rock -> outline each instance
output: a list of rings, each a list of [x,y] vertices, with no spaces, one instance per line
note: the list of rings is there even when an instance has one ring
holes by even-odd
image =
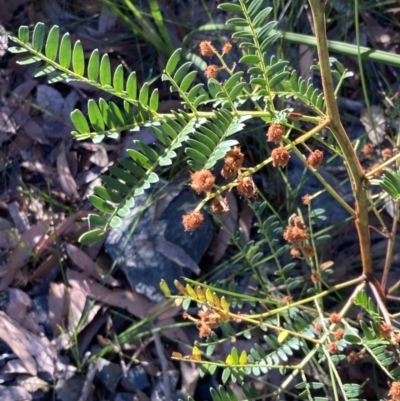
[[[147,374],[142,366],[138,365],[128,369],[127,376],[122,379],[121,382],[122,387],[127,391],[133,392],[137,389],[142,390],[150,386],[150,382],[149,382]]]
[[[61,401],[78,401],[81,395],[83,386],[86,378],[80,375],[74,375],[71,379],[67,380],[62,379],[58,380],[56,384],[55,389],[57,395]]]
[[[105,359],[101,358],[96,360],[97,370],[95,377],[103,384],[105,389],[111,393],[114,393],[117,386],[122,376],[122,370],[120,366]]]
[[[131,393],[117,393],[114,399],[114,401],[137,401],[138,399],[136,396]]]
[[[164,380],[164,375],[156,378],[152,391],[151,396],[151,401],[162,401],[166,400]],[[176,401],[180,398],[182,398],[182,394],[176,390],[176,388],[180,373],[176,370],[170,370],[166,372],[169,382],[169,386],[171,394],[171,399]]]
[[[45,335],[49,337],[53,335],[52,330],[48,323],[48,299],[47,295],[38,295],[33,298],[32,303],[28,311],[32,313],[35,317],[37,322],[44,328]]]
[[[179,264],[157,251],[157,242],[168,241],[181,248],[190,257],[192,262],[198,263],[209,246],[213,235],[213,224],[211,219],[207,214],[202,225],[192,233],[185,232],[182,223],[182,215],[192,210],[198,205],[199,201],[190,190],[181,190],[167,206],[158,219],[154,219],[156,208],[156,198],[155,190],[161,187],[160,183],[154,188],[141,196],[135,198],[136,205],[127,216],[123,218],[122,226],[111,230],[105,242],[105,246],[111,257],[125,273],[131,285],[140,294],[147,296],[151,300],[157,302],[165,298],[159,288],[160,279],[163,279],[174,289],[173,281],[182,276],[191,276],[193,271]],[[145,204],[149,205],[146,209]]]

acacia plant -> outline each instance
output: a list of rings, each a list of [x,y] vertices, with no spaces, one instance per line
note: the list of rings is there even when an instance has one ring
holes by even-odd
[[[17,37],[11,37],[17,46],[8,49],[15,53],[29,52],[18,61],[22,65],[41,62],[33,76],[48,75],[50,83],[66,80],[75,80],[89,84],[113,95],[116,101],[88,100],[86,117],[79,109],[72,112],[71,119],[76,129],[72,134],[77,140],[90,139],[98,144],[106,138],[115,138],[122,131],[151,127],[157,139],[153,147],[136,140],[137,150],[128,150],[129,158],[119,160],[119,165],[109,167],[109,174],[102,177],[104,185],[96,187],[88,199],[100,213],[88,216],[90,230],[79,239],[84,245],[105,237],[108,228],[118,226],[135,203],[135,198],[159,180],[159,167],[173,164],[178,152],[184,149],[190,168],[190,185],[202,198],[197,207],[183,216],[183,223],[187,231],[195,230],[204,220],[204,207],[217,216],[228,212],[227,192],[234,190],[254,209],[260,241],[252,241],[241,250],[243,258],[254,270],[255,294],[242,294],[231,289],[186,279],[186,286],[176,280],[177,294],[172,295],[166,282],[160,283],[164,293],[185,309],[184,317],[198,326],[200,339],[186,356],[175,352],[172,357],[201,365],[201,374],[212,373],[222,368],[222,385],[231,380],[240,384],[247,398],[284,399],[286,393],[311,400],[325,400],[328,394],[337,400],[358,400],[368,383],[345,383],[338,371],[338,364],[368,357],[377,375],[383,375],[389,384],[387,394],[394,400],[400,400],[399,339],[386,306],[388,296],[386,286],[396,231],[397,216],[391,229],[381,230],[388,241],[388,253],[382,282],[377,281],[372,260],[369,217],[371,212],[378,214],[376,204],[389,195],[396,203],[400,196],[400,177],[396,170],[399,152],[386,151],[386,161],[365,172],[342,124],[336,100],[338,87],[349,74],[340,63],[329,57],[325,21],[326,1],[309,0],[318,47],[318,61],[314,67],[321,72],[323,91],[306,82],[284,61],[268,54],[280,37],[276,21],[270,21],[271,8],[262,8],[263,0],[239,0],[234,3],[219,4],[219,8],[236,15],[226,22],[235,33],[219,52],[211,41],[200,42],[200,54],[208,61],[212,56],[218,64],[209,64],[205,72],[207,83],[196,83],[196,72],[189,61],[183,62],[184,52],[178,48],[168,60],[162,79],[181,102],[181,110],[162,114],[158,112],[159,92],[146,83],[139,85],[134,71],[127,76],[122,64],[112,72],[108,55],[93,51],[87,64],[81,42],[72,44],[68,32],[61,37],[59,26],[54,26],[47,32],[43,23],[37,23],[31,35],[28,27],[21,25]],[[297,214],[291,216],[285,228],[275,216],[264,217],[270,203],[256,201],[258,191],[251,177],[269,164],[284,170],[293,151],[321,182],[327,191],[348,213],[357,228],[362,269],[357,278],[333,284],[325,262],[321,260],[313,231],[313,218],[321,212],[312,208],[313,199],[319,194],[310,194],[303,199],[304,216],[311,216],[307,222]],[[245,168],[240,139],[249,119],[261,121],[266,128],[266,140],[273,144],[270,156],[256,165]],[[324,147],[341,158],[351,181],[354,203],[347,203],[318,171],[324,155]],[[214,355],[216,345],[242,337],[250,339],[256,329],[264,331],[263,341],[255,343],[249,352],[232,347],[224,361]],[[328,314],[323,301],[333,293],[340,293],[346,286],[355,288],[336,313]],[[271,370],[280,370],[282,382],[266,394],[253,385],[255,376],[265,379]],[[292,274],[298,265],[295,261],[282,266],[282,253],[289,253],[309,266],[309,279]],[[214,401],[237,400],[236,394],[222,386],[210,391]],[[365,317],[355,322],[346,316],[353,303],[364,309]],[[243,53],[234,65],[228,65],[226,57],[234,45]],[[275,280],[260,271],[266,260],[275,263]],[[379,197],[371,198],[369,188],[378,183],[384,190]],[[374,173],[386,171],[383,181],[374,180]],[[272,256],[264,259],[263,245],[268,245]],[[292,108],[277,108],[287,100],[292,99]],[[322,130],[329,130],[333,141],[327,142]],[[222,176],[223,185],[216,185],[217,175]],[[197,317],[193,317],[193,304],[199,308]],[[300,289],[309,287],[306,297]],[[278,235],[287,242],[283,247]],[[369,287],[372,299],[366,294]],[[220,79],[223,72],[228,78]]]

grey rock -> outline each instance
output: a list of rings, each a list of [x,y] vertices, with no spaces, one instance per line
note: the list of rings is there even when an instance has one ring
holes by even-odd
[[[165,388],[164,379],[164,375],[159,377],[155,381],[154,386],[151,395],[151,401],[162,401],[166,400]],[[171,395],[172,400],[177,401],[183,395],[175,389],[177,385],[179,377],[179,372],[176,370],[170,370],[166,372],[169,382],[169,387]]]
[[[136,396],[131,393],[117,393],[114,399],[114,401],[137,401],[138,399]]]
[[[128,369],[127,376],[122,379],[121,382],[122,387],[127,391],[133,392],[138,389],[142,390],[150,386],[150,382],[149,382],[147,374],[142,366],[138,365]]]
[[[136,203],[129,215],[123,218],[122,226],[111,230],[105,242],[105,246],[111,257],[116,262],[118,267],[123,269],[131,285],[138,293],[146,296],[151,300],[156,302],[165,298],[159,288],[160,279],[164,279],[173,289],[173,281],[182,276],[191,276],[191,270],[178,264],[157,251],[157,241],[168,241],[182,248],[194,262],[198,263],[210,244],[213,234],[214,227],[210,217],[206,214],[204,223],[192,233],[185,232],[182,223],[182,215],[192,210],[198,205],[199,200],[190,190],[182,190],[169,204],[158,219],[154,219],[156,210],[155,199],[159,199],[155,193],[161,186],[160,184],[143,195],[135,198]]]
[[[57,381],[55,389],[57,395],[61,401],[78,401],[81,395],[83,386],[85,381],[85,377],[78,375],[74,375],[71,379],[67,380],[61,379]]]
[[[105,359],[100,358],[96,360],[97,371],[95,376],[104,386],[110,393],[114,393],[117,386],[122,376],[122,370],[120,366]]]

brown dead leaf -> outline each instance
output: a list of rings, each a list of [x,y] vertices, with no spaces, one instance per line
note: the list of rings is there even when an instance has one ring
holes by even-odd
[[[62,188],[68,196],[69,195],[73,199],[79,199],[78,189],[77,185],[72,175],[67,161],[65,145],[63,141],[60,146],[59,153],[57,160],[57,169],[59,174],[59,178],[60,184]]]
[[[78,343],[79,355],[82,357],[90,345],[94,337],[98,334],[101,327],[105,324],[107,320],[107,316],[104,312],[105,308],[104,306],[103,311],[99,311],[89,324],[83,329],[79,335],[78,339]]]
[[[237,224],[238,212],[237,202],[235,197],[232,192],[228,192],[226,197],[229,205],[229,212],[224,215],[222,219],[222,226],[219,230],[217,234],[214,235],[210,249],[214,254],[213,259],[213,263],[217,263],[223,256],[229,244],[230,239],[235,228]]]
[[[313,77],[313,71],[310,67],[314,64],[314,53],[312,49],[308,46],[300,43],[299,48],[299,61],[300,75],[305,81],[309,81],[307,80]]]
[[[73,262],[85,272],[95,279],[101,282],[105,281],[108,285],[115,285],[119,284],[112,276],[107,277],[100,273],[97,267],[95,262],[88,257],[84,252],[75,246],[71,244],[67,244],[66,249],[68,255]]]
[[[59,257],[56,253],[52,253],[39,265],[33,273],[31,277],[31,281],[33,282],[45,276],[51,272],[59,263]]]
[[[16,243],[16,239],[17,235],[16,231],[11,229],[6,229],[8,230],[0,230],[0,249],[3,249],[8,250],[13,247],[14,247]]]
[[[14,106],[22,106],[27,98],[31,93],[33,89],[37,86],[37,81],[32,79],[30,79],[25,81],[12,90],[10,99],[10,103]]]
[[[160,238],[154,244],[156,251],[166,257],[180,266],[189,268],[191,270],[196,274],[200,274],[200,269],[195,261],[188,255],[184,249],[179,246],[175,244]]]
[[[3,55],[7,52],[8,46],[8,38],[7,33],[3,25],[0,24],[0,57],[5,56]]]
[[[94,154],[91,155],[89,160],[94,164],[100,167],[105,167],[109,165],[109,160],[108,155],[106,150],[103,146],[99,145]]]
[[[40,239],[46,234],[48,227],[44,222],[39,222],[31,227],[23,233],[20,237],[18,241],[18,245],[14,249],[11,254],[10,258],[7,265],[7,271],[2,280],[0,286],[0,290],[4,290],[10,285],[16,276],[20,268],[25,265],[30,258],[32,250]]]
[[[74,288],[82,290],[85,294],[87,296],[105,304],[126,309],[128,312],[137,317],[142,318],[147,315],[148,311],[152,305],[150,301],[145,297],[141,295],[132,293],[132,291],[116,289],[110,290],[98,283],[81,273],[68,269],[67,272],[68,283]]]
[[[45,392],[49,391],[50,387],[49,383],[43,380],[38,377],[33,377],[25,375],[18,375],[16,379],[18,384],[22,387],[26,389],[29,393],[33,393],[37,391],[42,390]]]
[[[24,388],[20,386],[6,386],[0,385],[0,391],[1,399],[5,401],[28,401],[32,400],[32,395],[28,393],[28,391]]]
[[[55,88],[48,85],[38,85],[36,93],[36,101],[38,105],[44,112],[43,116],[44,120],[56,119],[62,116],[63,109],[65,106],[65,101],[61,94]]]
[[[32,301],[28,294],[21,290],[16,288],[11,288],[8,290],[9,296],[9,303],[6,312],[8,316],[9,316],[19,323],[24,327],[34,333],[39,335],[39,334],[43,333],[43,328],[39,324],[34,314],[28,313],[28,309],[31,305]]]
[[[361,113],[360,121],[364,126],[368,135],[369,140],[375,145],[382,143],[385,138],[386,119],[384,111],[380,106],[374,105],[371,108],[371,119],[367,109],[364,109]]]
[[[68,315],[67,292],[67,287],[62,283],[57,283],[51,282],[48,296],[49,314],[49,324],[52,329],[53,335],[54,337],[59,334],[59,330],[58,326],[66,327]]]
[[[2,368],[1,373],[4,374],[8,374],[6,373],[13,374],[24,374],[29,373],[20,359],[14,359],[7,361],[6,365]]]
[[[17,129],[17,126],[12,116],[12,109],[7,106],[4,106],[0,108],[0,132],[5,133],[15,134]]]
[[[98,34],[101,35],[105,34],[108,30],[113,28],[117,22],[117,18],[115,14],[111,12],[107,6],[103,5],[98,21]]]
[[[181,360],[180,364],[181,380],[182,380],[181,391],[185,397],[192,397],[194,394],[200,374],[200,370],[196,364],[192,363],[182,362]]]
[[[54,364],[56,357],[55,351],[49,342],[46,337],[39,337],[24,328],[16,321],[7,315],[2,311],[0,311],[0,338],[4,341],[21,360],[26,369],[31,375],[36,376],[38,371],[47,372],[54,378],[55,365]]]
[[[42,144],[48,145],[49,143],[48,139],[46,138],[45,133],[42,128],[34,119],[30,118],[29,118],[23,123],[23,128],[25,132],[30,138],[39,143]]]
[[[245,202],[241,211],[238,222],[240,227],[241,227],[243,235],[241,239],[242,239],[242,243],[241,243],[243,246],[247,244],[250,240],[250,232],[254,216],[254,212],[247,202]]]

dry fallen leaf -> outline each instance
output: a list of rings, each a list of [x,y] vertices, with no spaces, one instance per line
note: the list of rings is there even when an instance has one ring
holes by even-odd
[[[70,285],[75,288],[82,290],[86,296],[87,296],[105,304],[126,309],[130,313],[135,316],[141,318],[145,317],[152,305],[150,301],[145,297],[138,294],[134,294],[132,291],[116,289],[110,290],[81,273],[68,269],[67,272],[67,278]]]
[[[13,247],[15,246],[16,242],[17,232],[16,234],[15,230],[7,229],[9,230],[0,230],[0,249],[3,249],[8,250]]]
[[[385,138],[385,131],[386,119],[384,111],[380,106],[373,105],[371,108],[371,119],[366,108],[361,113],[360,121],[363,124],[368,135],[369,140],[375,145],[382,143]]]
[[[115,14],[111,12],[107,6],[103,5],[98,21],[98,34],[101,35],[105,34],[108,30],[113,28],[117,22],[117,18]]]
[[[63,109],[65,105],[65,101],[61,94],[55,88],[48,85],[38,85],[36,95],[36,101],[38,105],[44,112],[43,116],[44,120],[52,119],[61,117]]]
[[[195,261],[188,255],[184,249],[179,246],[175,244],[160,238],[156,240],[154,244],[156,251],[166,257],[180,266],[189,268],[196,274],[200,274],[200,269]]]
[[[16,276],[20,268],[24,266],[30,258],[32,250],[40,239],[46,234],[48,227],[44,222],[39,222],[31,227],[21,235],[18,241],[18,245],[14,249],[11,254],[10,258],[7,265],[7,271],[2,280],[0,286],[0,290],[6,289],[12,282]]]
[[[3,25],[0,24],[0,57],[5,56],[3,55],[7,52],[8,46],[8,38],[7,33]]]
[[[55,351],[46,337],[39,337],[22,327],[18,322],[11,318],[4,312],[0,310],[0,337],[12,350],[21,360],[24,366],[31,375],[36,376],[38,371],[47,372],[54,378],[55,368],[54,363],[56,359]]]
[[[73,199],[78,199],[79,197],[77,184],[72,175],[69,167],[66,155],[66,151],[64,142],[62,142],[60,146],[59,153],[57,160],[57,169],[59,174],[59,178],[60,184],[65,193]]]
[[[243,234],[241,241],[242,246],[245,246],[250,240],[250,232],[252,223],[254,216],[254,212],[247,202],[245,202],[241,211],[238,222]]]
[[[0,108],[0,132],[5,133],[15,134],[17,129],[17,126],[12,116],[12,111],[8,106],[4,106]]]
[[[8,290],[9,296],[9,303],[6,311],[7,315],[14,319],[27,329],[36,334],[40,334],[43,333],[43,328],[39,324],[34,314],[28,313],[28,309],[31,305],[32,301],[28,294],[21,290],[16,288],[11,288]]]
[[[101,274],[97,267],[95,262],[88,257],[84,252],[75,246],[71,244],[67,244],[66,249],[67,253],[70,258],[74,263],[88,274],[97,280],[101,282],[103,281],[108,284],[114,286],[118,284],[117,280],[115,280],[112,276],[107,277]]]
[[[32,395],[28,393],[28,391],[24,388],[20,386],[6,386],[0,385],[0,389],[1,399],[5,401],[28,401],[32,400]]]
[[[53,333],[54,338],[59,334],[59,330],[58,326],[65,328],[67,323],[68,314],[67,293],[67,287],[62,283],[57,283],[51,282],[48,297],[49,313],[48,321]]]

